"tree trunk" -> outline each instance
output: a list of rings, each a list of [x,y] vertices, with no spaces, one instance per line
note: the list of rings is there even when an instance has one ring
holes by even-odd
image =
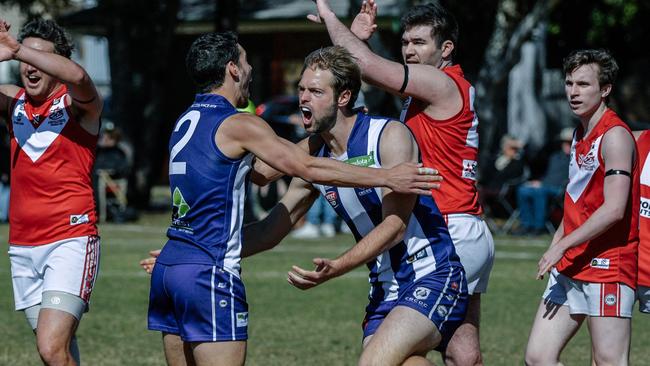
[[[170,0],[158,1],[104,0],[99,4],[106,12],[109,44],[113,94],[112,99],[113,113],[112,117],[116,124],[122,128],[134,148],[134,165],[129,184],[129,201],[137,207],[144,208],[148,207],[151,187],[163,168],[159,163],[160,159],[155,159],[159,151],[165,151],[161,144],[167,145],[168,136],[163,136],[166,124],[172,123],[168,117],[161,115],[165,108],[167,86],[166,75],[169,70],[168,60],[173,44],[174,31],[177,21],[176,17],[180,0]]]

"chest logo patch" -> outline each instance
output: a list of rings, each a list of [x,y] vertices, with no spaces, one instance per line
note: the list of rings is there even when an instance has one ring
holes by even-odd
[[[571,150],[571,157],[569,167],[569,174],[570,180],[567,186],[567,192],[574,203],[578,201],[589,184],[594,174],[600,166],[600,162],[598,156],[599,147],[603,136],[599,136],[591,145],[589,149],[586,153],[576,152],[575,142]]]

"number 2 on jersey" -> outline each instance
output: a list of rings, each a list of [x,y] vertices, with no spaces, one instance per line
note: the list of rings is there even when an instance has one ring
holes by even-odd
[[[183,124],[188,121],[190,122],[190,126],[182,137],[172,148],[170,153],[169,174],[186,174],[186,162],[182,161],[174,161],[179,152],[184,148],[191,138],[195,130],[201,115],[199,111],[192,110],[180,118],[174,130],[174,133],[178,132]]]

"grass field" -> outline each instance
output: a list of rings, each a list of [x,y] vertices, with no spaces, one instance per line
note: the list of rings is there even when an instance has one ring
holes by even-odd
[[[333,239],[301,242],[289,239],[272,251],[243,261],[243,275],[250,307],[248,365],[354,365],[360,351],[361,323],[368,288],[365,269],[360,269],[306,292],[295,289],[286,283],[286,273],[292,264],[308,266],[314,256],[335,256],[354,242],[350,236],[340,235]],[[164,365],[160,334],[146,330],[146,319],[149,279],[137,264],[149,249],[158,248],[163,242],[168,215],[147,215],[137,224],[101,226],[102,258],[100,275],[92,297],[91,311],[84,316],[78,334],[83,364],[88,365]],[[492,274],[489,291],[483,298],[482,329],[481,340],[486,365],[523,365],[523,352],[531,325],[545,282],[534,280],[536,264],[551,237],[529,238],[496,237],[497,257]],[[40,365],[35,349],[35,342],[22,313],[14,312],[9,263],[5,246],[0,259],[0,316],[0,365]],[[631,365],[650,365],[650,317],[634,311]],[[563,362],[567,365],[589,365],[590,347],[585,326],[563,353]],[[6,244],[8,228],[0,225],[0,241]],[[433,361],[439,361],[437,354],[430,354]]]

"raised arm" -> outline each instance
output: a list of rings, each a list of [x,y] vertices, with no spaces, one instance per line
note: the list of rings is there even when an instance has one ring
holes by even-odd
[[[567,250],[580,244],[597,237],[605,232],[612,226],[625,217],[630,191],[632,177],[621,174],[617,174],[604,177],[604,202],[582,225],[568,235],[564,236],[551,246],[539,261],[537,278],[541,278],[546,273],[559,261]],[[633,137],[622,127],[614,127],[603,135],[601,152],[605,165],[605,171],[614,170],[621,170],[631,174],[635,158],[635,145]]]
[[[8,32],[8,24],[0,20],[0,59],[5,59],[9,55],[14,59],[32,66],[66,84],[68,88],[68,92],[72,99],[70,103],[80,122],[88,131],[97,134],[99,126],[99,118],[103,106],[102,101],[92,81],[84,69],[73,61],[63,56],[22,45]]]
[[[319,16],[309,16],[310,21],[324,21],[333,44],[345,47],[356,57],[361,68],[364,80],[393,94],[410,96],[433,105],[445,105],[452,102],[456,103],[460,95],[454,81],[438,68],[430,65],[418,64],[408,64],[408,82],[403,93],[399,93],[405,78],[405,68],[402,64],[388,60],[372,52],[365,43],[356,36],[341,22],[330,8],[327,0],[316,0]]]
[[[247,257],[272,248],[281,242],[288,234],[301,217],[305,215],[319,194],[310,184],[299,178],[293,178],[288,190],[282,198],[264,219],[248,225],[244,227],[243,234],[242,257]]]
[[[294,265],[288,275],[288,282],[301,289],[308,289],[318,285],[332,278],[345,274],[353,269],[370,261],[402,240],[416,200],[416,196],[409,194],[401,194],[384,187],[382,191],[383,197],[382,201],[383,221],[355,245],[350,249],[335,259],[316,258],[312,261],[316,266],[316,270],[308,271]],[[409,131],[403,124],[396,122],[391,122],[384,131],[380,143],[380,151],[383,166],[390,167],[406,162],[413,162],[417,161],[418,152],[416,144]]]
[[[277,136],[269,126],[259,117],[248,114],[237,114],[228,118],[218,130],[215,139],[216,145],[229,156],[240,156],[247,151],[252,153],[275,169],[283,172],[288,175],[300,177],[309,182],[331,185],[353,187],[389,187],[398,192],[422,194],[430,194],[430,189],[438,186],[434,182],[440,179],[431,175],[437,172],[432,169],[422,168],[414,163],[405,163],[391,169],[374,169],[354,166],[337,161],[333,159],[312,157],[299,147]]]

